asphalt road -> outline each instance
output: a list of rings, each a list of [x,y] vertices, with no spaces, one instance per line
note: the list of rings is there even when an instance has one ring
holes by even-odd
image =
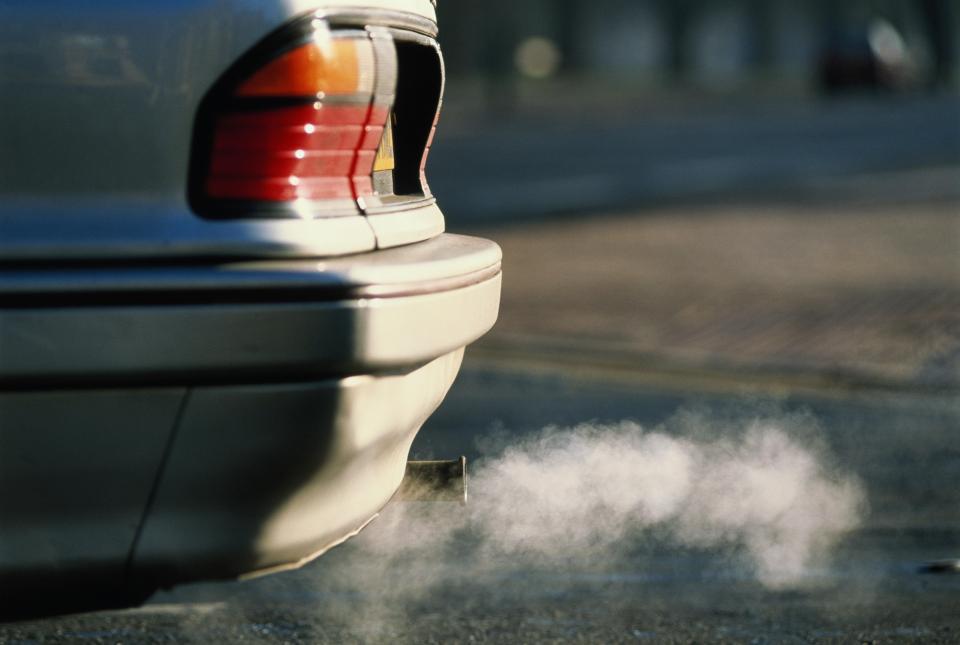
[[[802,447],[819,446],[815,452],[837,478],[850,477],[861,482],[867,500],[858,523],[784,585],[766,583],[744,557],[743,544],[735,539],[710,546],[683,544],[664,526],[636,526],[616,540],[586,547],[557,538],[539,558],[524,550],[490,549],[489,527],[474,509],[513,504],[510,488],[493,490],[480,476],[468,506],[394,504],[359,537],[301,570],[252,581],[195,585],[156,595],[146,607],[0,626],[0,643],[65,642],[114,643],[213,642],[739,642],[956,642],[960,637],[960,574],[919,572],[924,562],[960,556],[960,502],[955,484],[960,478],[960,457],[955,440],[960,408],[955,396],[862,391],[775,395],[729,383],[720,389],[660,388],[622,378],[574,378],[539,368],[514,365],[509,369],[470,359],[447,401],[419,436],[413,452],[420,457],[469,455],[482,474],[484,459],[556,425],[555,433],[582,423],[623,429],[624,419],[638,423],[628,433],[656,432],[708,443],[720,437],[732,440],[755,419],[765,419]],[[615,458],[602,467],[616,470]]]

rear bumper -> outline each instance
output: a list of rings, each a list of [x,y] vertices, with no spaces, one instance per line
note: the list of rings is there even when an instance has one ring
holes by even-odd
[[[187,388],[85,389],[0,392],[0,551],[0,620],[137,604],[158,588],[199,580],[231,578],[299,566],[357,532],[386,504],[403,479],[410,446],[421,425],[441,402],[457,373],[463,352],[459,349],[417,368],[394,373],[264,385],[215,385]]]
[[[70,608],[101,595],[137,593],[180,582],[240,575],[298,565],[356,532],[377,513],[400,485],[413,436],[445,396],[458,371],[464,346],[486,332],[497,318],[500,286],[500,251],[492,242],[446,234],[432,241],[355,257],[322,261],[188,267],[17,271],[0,275],[0,517],[0,595],[8,617],[17,613],[13,599],[37,612],[37,599]],[[64,595],[53,599],[51,585]]]
[[[374,373],[423,363],[470,343],[491,328],[498,314],[500,283],[500,251],[491,241],[444,234],[428,242],[356,256],[325,261],[307,260],[202,266],[15,271],[0,274],[0,388],[111,384],[178,385],[216,382],[258,382]]]
[[[241,576],[299,566],[359,531],[387,502],[402,482],[411,443],[420,427],[442,401],[460,368],[463,350],[456,350],[410,372],[293,384],[195,388],[186,401],[177,433],[133,554],[129,582],[136,587],[151,589],[182,581]]]

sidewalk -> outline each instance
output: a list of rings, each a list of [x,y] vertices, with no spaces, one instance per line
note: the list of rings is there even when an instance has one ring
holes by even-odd
[[[566,369],[591,366],[621,370],[757,380],[767,383],[804,383],[820,387],[863,387],[951,391],[960,385],[960,206],[950,201],[893,206],[780,206],[665,208],[618,216],[586,216],[480,231],[504,247],[504,289],[500,322],[470,355],[498,360],[528,360],[560,364]]]

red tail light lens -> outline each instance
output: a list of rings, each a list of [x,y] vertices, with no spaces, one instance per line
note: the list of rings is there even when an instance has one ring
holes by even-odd
[[[331,29],[324,20],[314,19],[299,41],[281,48],[272,58],[246,65],[244,60],[210,94],[198,120],[199,144],[195,151],[191,197],[203,213],[230,217],[232,211],[242,208],[244,213],[310,216],[358,212],[358,200],[373,195],[373,165],[395,97],[398,61],[393,41],[386,32],[356,29]]]

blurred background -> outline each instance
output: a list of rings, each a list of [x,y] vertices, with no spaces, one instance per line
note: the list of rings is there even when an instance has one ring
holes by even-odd
[[[570,104],[571,95],[591,94],[592,105],[621,104],[634,93],[684,89],[711,92],[779,93],[797,96],[858,90],[920,91],[955,86],[958,57],[956,34],[960,21],[957,3],[947,0],[739,0],[534,0],[521,2],[495,0],[481,5],[441,1],[439,7],[448,72],[459,93],[479,82],[482,106],[498,112],[541,107],[534,99],[541,93],[549,96],[548,103]]]
[[[452,230],[476,232],[499,241],[505,250],[505,288],[501,320],[472,355],[566,363],[616,365],[619,369],[757,379],[869,384],[902,387],[955,387],[960,377],[960,3],[950,0],[497,0],[480,4],[440,0],[439,13],[448,77],[443,114],[428,173]]]

